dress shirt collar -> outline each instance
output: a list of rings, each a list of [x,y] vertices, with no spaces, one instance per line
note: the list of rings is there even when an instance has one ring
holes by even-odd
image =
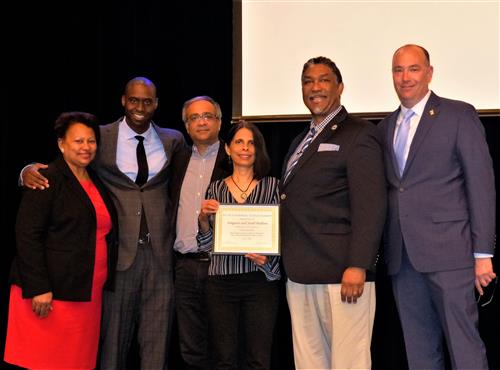
[[[342,110],[343,106],[341,104],[340,106],[323,119],[320,123],[317,124],[312,120],[310,124],[310,129],[315,128],[316,132],[315,136],[317,136],[330,121]]]
[[[192,148],[193,155],[196,155],[202,157],[210,157],[217,154],[220,146],[220,141],[218,140],[213,144],[209,145],[207,149],[204,154],[201,154],[198,149],[196,145],[193,145]]]
[[[406,107],[401,104],[400,107],[400,113],[398,122],[399,120],[400,122],[405,115],[407,111],[411,109],[418,117],[421,117],[431,93],[430,89],[425,96],[416,104],[413,107],[409,108]]]
[[[119,125],[119,129],[121,134],[127,140],[138,140],[134,138],[136,137],[135,136],[139,135],[144,137],[145,138],[144,142],[146,143],[151,142],[153,133],[152,121],[150,124],[148,129],[143,133],[139,134],[130,128],[126,121],[126,120],[125,116],[120,123]]]

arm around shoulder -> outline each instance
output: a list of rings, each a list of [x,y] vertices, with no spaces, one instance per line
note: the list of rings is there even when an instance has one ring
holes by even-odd
[[[24,167],[21,171],[20,175],[19,184],[21,186],[32,189],[36,189],[43,190],[49,187],[49,183],[47,178],[42,175],[39,171],[41,169],[46,169],[49,165],[38,163],[34,163]]]

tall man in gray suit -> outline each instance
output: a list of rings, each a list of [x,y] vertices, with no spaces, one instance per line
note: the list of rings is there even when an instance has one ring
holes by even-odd
[[[151,120],[158,105],[155,84],[143,77],[137,77],[128,82],[121,100],[125,113],[124,117],[109,125],[101,126],[101,139],[94,165],[100,177],[109,190],[118,211],[119,231],[119,249],[115,288],[114,292],[105,291],[103,301],[103,319],[100,369],[125,369],[129,349],[135,328],[137,328],[142,370],[167,368],[167,351],[173,307],[172,254],[171,244],[172,232],[171,226],[174,213],[167,190],[173,157],[185,144],[183,136],[179,131],[157,127]],[[33,166],[30,170],[22,172],[25,186],[44,188],[50,184],[35,170],[40,166]],[[137,158],[138,146],[142,141],[147,163],[146,173],[143,181],[138,181],[139,166]]]
[[[466,103],[439,97],[428,89],[433,73],[428,52],[418,45],[406,45],[396,50],[392,62],[393,84],[402,105],[379,124],[384,139],[386,172],[389,188],[388,218],[385,231],[384,252],[402,325],[410,369],[444,369],[442,336],[445,336],[453,369],[488,369],[484,346],[478,331],[478,313],[473,290],[475,285],[479,292],[495,278],[491,259],[494,247],[495,195],[493,168],[484,134],[484,130],[474,108]]]
[[[291,316],[295,364],[298,369],[367,369],[371,367],[370,347],[375,307],[374,269],[384,223],[386,207],[386,195],[382,149],[379,134],[374,124],[350,115],[340,103],[343,86],[341,73],[333,61],[323,56],[308,60],[304,65],[301,78],[303,100],[313,116],[310,124],[292,143],[285,159],[280,186],[282,231],[281,237],[282,255],[287,276],[287,298]]]

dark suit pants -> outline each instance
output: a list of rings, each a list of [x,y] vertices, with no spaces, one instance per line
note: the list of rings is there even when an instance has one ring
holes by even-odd
[[[127,369],[127,358],[136,326],[142,370],[161,370],[167,368],[167,351],[173,305],[172,278],[168,269],[159,267],[161,262],[153,255],[150,245],[138,248],[135,260],[131,267],[124,271],[116,271],[115,292],[105,292],[103,299],[103,323],[101,333],[101,370],[120,369]]]
[[[205,370],[209,369],[208,346],[208,328],[205,295],[206,285],[208,274],[208,267],[210,263],[209,258],[202,259],[195,257],[190,258],[176,255],[175,276],[175,299],[179,338],[180,352],[185,365],[185,370],[195,370],[193,369]]]
[[[207,285],[207,302],[209,325],[209,343],[213,364],[212,368],[218,370],[270,369],[270,362],[272,341],[278,306],[279,292],[279,282],[268,282],[262,272],[251,272],[249,273],[220,276],[210,276]]]
[[[409,365],[409,369],[445,369],[444,361],[442,337],[445,337],[453,369],[488,369],[484,345],[479,335],[478,328],[478,313],[474,295],[474,268],[426,273],[421,273],[415,270],[409,261],[408,256],[404,253],[400,272],[392,277],[393,290],[401,321]]]

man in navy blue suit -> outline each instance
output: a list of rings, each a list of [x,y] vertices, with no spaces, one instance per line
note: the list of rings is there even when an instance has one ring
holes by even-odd
[[[493,168],[482,125],[473,106],[463,102],[438,97],[429,88],[433,73],[428,51],[417,45],[405,45],[395,51],[392,62],[393,83],[402,105],[379,124],[383,136],[386,173],[388,184],[388,216],[384,240],[384,253],[402,326],[410,369],[444,369],[444,362],[442,336],[446,339],[453,369],[488,369],[485,348],[478,331],[478,314],[474,294],[474,284],[479,292],[496,278],[492,265],[495,235],[495,192]]]

